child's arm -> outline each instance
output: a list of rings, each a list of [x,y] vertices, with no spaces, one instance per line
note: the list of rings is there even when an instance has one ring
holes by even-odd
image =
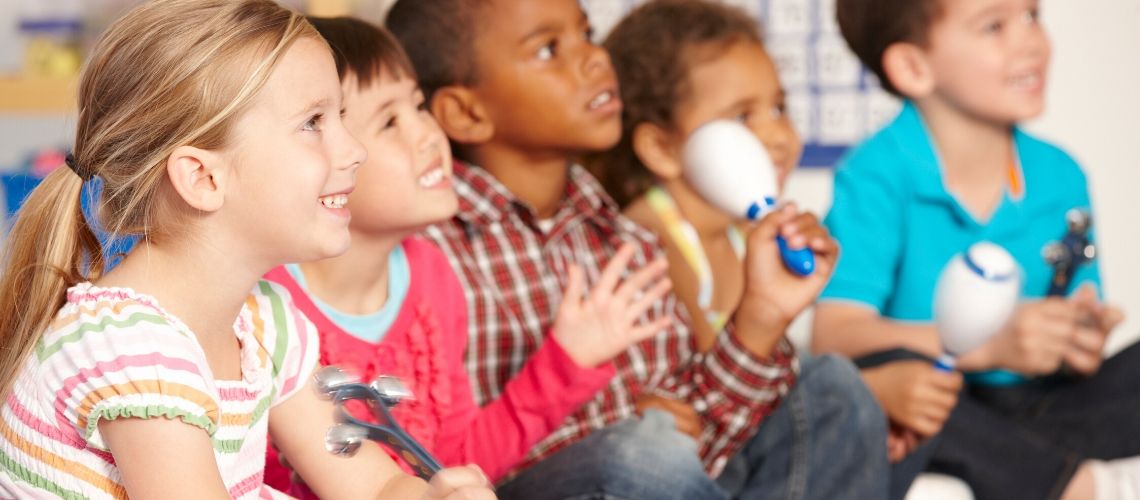
[[[661,396],[687,403],[701,418],[701,455],[707,465],[730,455],[771,411],[795,381],[795,353],[783,334],[791,320],[812,301],[829,276],[839,250],[811,214],[798,214],[794,207],[788,207],[767,216],[749,233],[745,296],[735,315],[733,324],[718,336],[712,350],[694,358],[694,362],[680,368],[659,390]],[[775,239],[777,234],[783,235],[793,247],[811,247],[816,256],[817,270],[809,277],[794,276],[783,266]],[[686,317],[683,307],[674,300],[666,303],[678,317]]]
[[[634,324],[649,306],[668,291],[669,281],[661,280],[639,298],[634,297],[659,278],[666,268],[663,262],[656,262],[637,271],[619,285],[618,276],[627,266],[634,249],[626,248],[619,252],[602,273],[604,277],[589,295],[583,295],[581,271],[574,270],[551,335],[507,384],[499,397],[480,409],[475,404],[463,361],[467,331],[465,315],[457,315],[447,330],[452,409],[445,417],[436,449],[439,459],[445,463],[473,462],[481,465],[492,479],[499,478],[517,464],[535,444],[559,426],[566,417],[591,398],[610,381],[615,371],[609,360],[630,345],[669,326],[667,318],[644,326]],[[465,312],[465,301],[458,281],[452,274],[450,287],[445,285],[440,306]],[[449,270],[447,262],[441,254],[442,267]]]
[[[131,499],[227,499],[231,498],[220,476],[210,438],[202,428],[189,425],[181,421],[162,418],[141,419],[135,418],[102,420],[98,425],[105,443],[113,456],[127,494]]]
[[[892,361],[876,367],[861,370],[862,378],[891,421],[922,437],[933,436],[939,432],[957,401],[957,395],[963,382],[960,373],[945,373],[938,370],[929,361]],[[941,354],[941,345],[934,327],[928,324],[902,323],[883,318],[871,307],[852,303],[827,301],[816,306],[811,348],[816,352],[837,352],[852,357],[898,348],[907,349],[935,359]]]
[[[325,432],[335,423],[332,403],[318,398],[310,380],[300,391],[271,409],[269,418],[270,432],[274,442],[293,468],[311,489],[322,498],[354,498],[403,499],[409,498],[442,499],[447,498],[494,499],[489,482],[477,469],[462,467],[443,470],[434,476],[430,485],[416,477],[405,474],[378,445],[367,440],[354,456],[346,458],[330,454],[325,448]]]
[[[936,329],[932,324],[899,322],[884,318],[871,306],[856,302],[831,300],[820,302],[816,307],[811,341],[813,352],[835,352],[854,358],[868,354],[902,347],[935,359],[941,354],[941,344]]]

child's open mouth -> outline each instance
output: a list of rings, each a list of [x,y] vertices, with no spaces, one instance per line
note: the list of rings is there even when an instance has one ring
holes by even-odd
[[[610,112],[620,109],[620,100],[614,90],[604,90],[598,94],[592,99],[588,103],[587,107],[589,111]]]
[[[429,170],[424,174],[418,178],[418,183],[420,187],[430,189],[439,186],[447,177],[446,171],[441,167],[437,167]]]
[[[335,209],[339,209],[344,208],[348,200],[348,194],[332,194],[334,195],[323,196],[319,198],[319,202],[326,208]]]
[[[1042,78],[1040,74],[1041,73],[1033,72],[1012,77],[1008,80],[1009,84],[1015,89],[1023,91],[1035,91],[1041,88],[1042,84]]]

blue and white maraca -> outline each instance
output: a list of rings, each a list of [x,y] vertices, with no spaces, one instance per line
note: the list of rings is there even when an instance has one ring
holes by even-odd
[[[955,366],[955,356],[966,353],[984,344],[1003,328],[1016,308],[1021,291],[1021,280],[1019,267],[1011,255],[1002,247],[990,242],[983,241],[970,246],[966,251],[955,256],[944,268],[939,278],[935,293],[934,318],[945,352],[936,364],[941,370],[952,371]]]
[[[703,125],[691,134],[684,147],[682,154],[684,176],[701,197],[725,213],[746,220],[758,220],[777,207],[778,184],[775,168],[763,145],[748,128],[738,122],[729,120],[716,120]],[[777,238],[783,263],[788,270],[800,276],[810,275],[816,266],[811,248],[790,249],[783,237]]]

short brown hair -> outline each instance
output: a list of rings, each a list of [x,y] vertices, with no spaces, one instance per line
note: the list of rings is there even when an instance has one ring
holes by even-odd
[[[416,74],[404,49],[390,32],[363,20],[349,17],[323,18],[309,17],[308,20],[328,43],[332,51],[340,80],[344,81],[350,73],[356,76],[358,85],[362,88],[367,87],[384,72],[396,77],[406,77],[416,80]]]
[[[763,45],[757,21],[739,9],[708,0],[657,0],[649,2],[634,10],[614,28],[603,44],[609,52],[618,77],[623,106],[622,117],[622,138],[615,148],[588,159],[589,167],[609,193],[620,205],[625,206],[642,194],[654,183],[654,177],[634,152],[632,142],[633,129],[644,122],[664,127],[673,127],[675,106],[689,96],[689,71],[702,54],[694,52],[700,49],[722,50],[735,43],[743,41]]]
[[[929,30],[941,12],[939,0],[838,0],[836,6],[839,27],[847,43],[863,64],[877,76],[883,89],[895,95],[902,96],[886,75],[882,63],[883,53],[894,43],[904,42],[925,45],[928,41]]]
[[[477,76],[474,45],[480,21],[478,17],[479,11],[488,0],[398,0],[388,13],[384,25],[403,45],[419,77],[419,84],[429,102],[437,89],[451,85],[473,85]]]

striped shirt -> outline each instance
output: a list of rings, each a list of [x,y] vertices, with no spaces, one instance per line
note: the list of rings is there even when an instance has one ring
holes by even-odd
[[[467,298],[469,339],[466,362],[477,401],[482,405],[497,398],[544,341],[553,324],[571,262],[582,266],[592,284],[605,264],[623,243],[632,243],[637,250],[631,266],[641,267],[664,253],[655,235],[625,217],[588,172],[576,165],[569,170],[567,190],[560,206],[545,230],[534,212],[484,169],[455,162],[454,180],[460,206],[458,216],[429,228],[425,234],[445,252],[461,281]],[[699,353],[689,327],[689,314],[672,293],[652,307],[646,320],[664,316],[674,318],[670,329],[626,351],[613,361],[617,372],[611,383],[532,450],[523,468],[604,427],[636,414],[635,403],[640,394],[655,393],[690,404],[701,416],[700,454],[709,473],[718,476],[726,462],[754,434],[762,420],[771,413],[795,381],[799,365],[792,347],[784,338],[766,359],[751,354],[739,341],[732,325],[719,335],[711,351]]]
[[[99,421],[121,418],[169,418],[204,429],[210,436],[221,477],[233,498],[272,498],[280,495],[262,484],[268,429],[268,410],[297,392],[315,367],[318,353],[314,328],[293,307],[287,292],[276,285],[261,281],[248,298],[233,326],[241,347],[241,380],[214,380],[202,347],[186,325],[163,309],[154,298],[124,288],[101,288],[85,282],[69,289],[65,303],[26,361],[0,411],[0,498],[127,498],[122,480],[98,428]]]

